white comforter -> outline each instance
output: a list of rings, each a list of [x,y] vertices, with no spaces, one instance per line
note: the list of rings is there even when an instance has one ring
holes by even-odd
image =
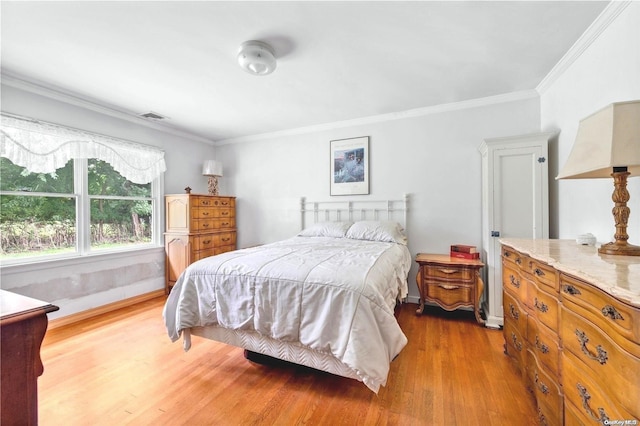
[[[407,295],[407,275],[412,261],[407,247],[401,244],[326,237],[295,237],[290,239],[259,247],[230,252],[204,259],[190,265],[180,277],[167,300],[163,313],[168,333],[173,342],[178,340],[183,331],[196,326],[215,326],[238,330],[254,331],[272,338],[303,345],[313,350],[331,354],[353,370],[370,389],[377,393],[380,385],[385,385],[390,363],[406,344],[407,340],[394,316],[394,303]],[[185,350],[190,343],[185,338]]]

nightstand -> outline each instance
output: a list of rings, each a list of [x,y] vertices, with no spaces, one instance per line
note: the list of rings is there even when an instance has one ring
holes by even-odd
[[[416,258],[419,268],[416,280],[420,295],[420,305],[416,312],[417,316],[423,314],[425,302],[432,302],[449,312],[462,307],[473,307],[477,323],[485,324],[479,313],[480,299],[484,288],[484,284],[480,275],[480,269],[485,266],[481,261],[456,258],[441,254],[427,254],[419,253]]]

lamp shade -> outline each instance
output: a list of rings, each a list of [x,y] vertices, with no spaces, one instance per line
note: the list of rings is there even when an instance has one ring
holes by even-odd
[[[603,178],[610,178],[613,167],[626,167],[631,176],[640,175],[640,100],[611,104],[580,121],[574,145],[566,163],[556,179]]]
[[[221,162],[214,160],[206,160],[203,165],[202,174],[206,176],[223,176],[223,167]]]

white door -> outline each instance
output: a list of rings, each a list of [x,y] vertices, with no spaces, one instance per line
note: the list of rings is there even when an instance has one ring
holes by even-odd
[[[487,289],[483,306],[487,320],[487,326],[497,328],[503,324],[501,251],[500,238],[524,238],[529,239],[548,238],[548,163],[547,159],[548,139],[553,134],[539,134],[509,138],[489,139],[485,141],[485,153],[487,157],[483,164],[487,169],[483,174],[487,184],[485,201],[488,205],[482,210],[486,217],[483,237],[487,268]]]

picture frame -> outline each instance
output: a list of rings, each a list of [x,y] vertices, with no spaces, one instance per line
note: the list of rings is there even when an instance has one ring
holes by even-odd
[[[330,141],[330,196],[349,195],[369,195],[369,136],[363,136],[354,138],[335,140]]]

